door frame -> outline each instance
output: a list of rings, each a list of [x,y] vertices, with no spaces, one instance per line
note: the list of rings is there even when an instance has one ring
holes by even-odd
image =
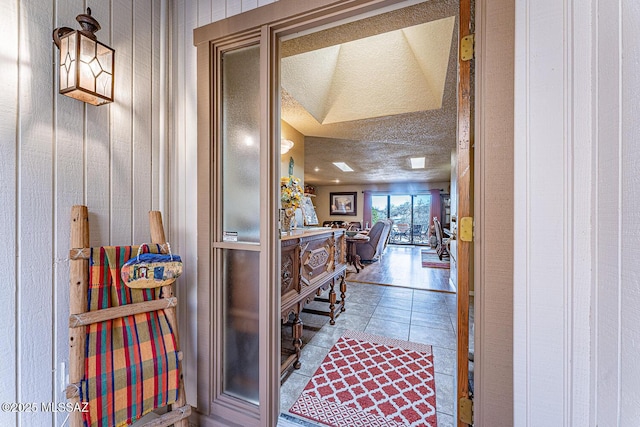
[[[212,399],[215,395],[212,378],[216,348],[215,331],[218,326],[212,309],[213,285],[215,276],[212,245],[214,241],[216,205],[213,197],[215,168],[212,145],[216,139],[215,110],[218,94],[214,83],[215,71],[216,46],[246,37],[250,34],[260,33],[261,66],[261,112],[270,119],[261,125],[261,135],[268,140],[260,142],[269,149],[261,151],[271,166],[265,188],[271,212],[277,212],[279,178],[273,173],[279,169],[279,120],[275,120],[280,104],[278,65],[278,38],[395,5],[410,5],[418,2],[407,0],[280,0],[274,3],[194,29],[194,44],[197,49],[197,138],[198,167],[197,204],[198,292],[197,326],[198,342],[198,412],[200,425],[218,425],[237,421],[212,412]],[[269,315],[268,322],[261,322],[260,337],[269,337],[267,349],[261,356],[261,365],[270,363],[269,369],[261,373],[259,420],[249,414],[240,414],[254,425],[276,425],[279,411],[279,347],[272,342],[280,342],[274,331],[279,330],[280,289],[274,286],[261,291],[261,312],[266,311]],[[270,229],[265,242],[269,254],[265,262],[276,267],[280,262],[276,215],[265,211],[261,221]],[[467,216],[472,208],[470,193],[460,198],[461,191],[473,191],[469,185],[460,185],[460,177],[471,180],[470,159],[461,163],[458,154],[458,216]],[[471,147],[471,121],[461,131],[459,106],[458,153],[461,146],[468,152]],[[468,282],[462,289],[467,309],[465,314],[465,303],[460,304],[460,286],[458,290],[458,324],[468,325]],[[462,369],[465,382],[467,377],[468,353],[459,354],[465,343],[458,345],[458,370]],[[458,256],[459,265],[471,266],[471,249],[462,250],[463,257]],[[270,283],[279,283],[280,278],[276,268],[270,270]],[[458,327],[458,341],[469,333]],[[459,390],[457,395],[466,394],[466,384]],[[463,273],[463,279],[473,280],[472,276]],[[464,210],[460,209],[460,201],[466,200]],[[469,4],[470,0],[460,0],[460,4]],[[468,334],[466,345],[468,351]]]

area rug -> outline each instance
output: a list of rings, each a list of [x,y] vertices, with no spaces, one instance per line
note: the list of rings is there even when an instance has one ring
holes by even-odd
[[[440,260],[436,252],[427,250],[421,250],[421,257],[422,267],[439,268],[443,268],[450,269],[450,262],[447,258]]]
[[[339,427],[351,426],[374,427],[437,426],[434,372],[431,346],[373,335],[361,332],[347,331],[331,349],[289,412],[328,426]]]

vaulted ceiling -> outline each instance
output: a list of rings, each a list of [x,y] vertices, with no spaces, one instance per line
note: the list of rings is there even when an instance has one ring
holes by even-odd
[[[282,44],[282,118],[305,136],[305,183],[319,185],[351,184],[449,181],[451,154],[456,139],[456,65],[457,43],[457,1],[445,0],[428,2],[288,40]],[[426,156],[425,169],[411,169],[409,158]],[[347,162],[354,172],[341,172],[332,162]]]

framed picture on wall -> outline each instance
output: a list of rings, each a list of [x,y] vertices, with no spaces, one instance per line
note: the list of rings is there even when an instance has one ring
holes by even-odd
[[[331,192],[330,195],[330,215],[340,215],[357,216],[357,192]]]

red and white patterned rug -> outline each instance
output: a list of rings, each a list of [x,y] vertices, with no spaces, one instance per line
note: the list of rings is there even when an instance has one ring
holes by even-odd
[[[436,399],[432,351],[430,346],[353,331],[347,331],[331,349],[289,412],[329,426],[340,427],[376,427],[437,426],[436,411]]]

